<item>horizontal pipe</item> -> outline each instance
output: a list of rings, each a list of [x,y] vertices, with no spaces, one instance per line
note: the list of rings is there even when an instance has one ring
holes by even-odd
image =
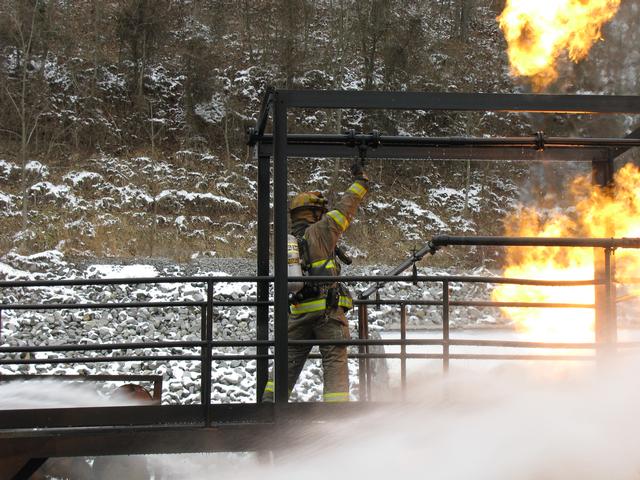
[[[127,381],[150,382],[163,381],[163,375],[137,375],[121,374],[117,375],[111,374],[73,375],[67,374],[2,374],[0,377],[0,382],[36,380],[48,379],[67,380],[73,381],[77,380],[82,381]]]
[[[343,283],[366,282],[397,282],[414,283],[418,282],[427,283],[441,282],[446,281],[454,283],[476,283],[515,284],[549,286],[577,286],[594,285],[603,284],[602,280],[589,279],[587,280],[538,280],[514,278],[503,277],[473,276],[427,276],[419,275],[415,276],[411,275],[401,276],[385,275],[373,276],[356,275],[352,276],[341,276],[337,278],[334,276],[315,276],[311,277],[299,276],[292,276],[288,277],[288,282],[306,282],[310,283],[315,282],[334,282],[338,280]]]
[[[199,348],[206,346],[207,342],[203,341],[167,341],[163,342],[114,343],[100,344],[70,345],[50,345],[28,346],[18,346],[0,347],[0,353],[36,352],[71,351],[107,351],[125,349],[162,348]],[[273,346],[275,342],[268,340],[223,340],[210,342],[211,347],[239,347],[262,346]]]
[[[118,302],[106,303],[56,304],[4,304],[0,306],[0,309],[11,310],[68,310],[72,309],[76,310],[81,309],[115,309],[155,307],[197,307],[201,308],[206,306],[207,302],[204,301],[200,302]],[[229,307],[240,306],[250,306],[271,305],[273,302],[263,301],[215,301],[210,303],[214,306],[225,306]]]
[[[482,236],[455,236],[442,235],[434,237],[430,243],[435,247],[460,245],[471,246],[519,246],[538,247],[542,246],[547,247],[583,247],[606,248],[640,248],[640,238],[592,238],[522,237]]]
[[[76,279],[54,280],[8,280],[0,281],[0,288],[17,287],[73,286],[92,285],[123,285],[146,284],[179,283],[206,283],[210,281],[217,283],[256,283],[262,281],[273,282],[274,276],[198,276],[168,277],[111,278],[95,279]]]
[[[446,344],[453,346],[503,347],[518,348],[566,349],[592,349],[596,348],[596,343],[568,343],[546,342],[501,341],[489,340],[460,340],[452,339],[445,341],[442,339],[384,339],[380,340],[362,339],[338,340],[325,340],[313,339],[311,340],[289,340],[289,345],[397,345],[418,346],[439,346]]]
[[[123,302],[101,303],[54,303],[32,304],[13,304],[1,305],[1,308],[7,310],[53,310],[104,309],[158,307],[158,308],[177,307],[202,307],[206,305],[206,302],[174,302],[169,301],[165,302]]]
[[[501,283],[531,285],[570,286],[600,284],[595,280],[563,281],[520,279],[515,278],[445,275],[426,276],[422,275],[415,276],[411,275],[398,276],[394,275],[355,275],[353,276],[340,276],[339,281],[344,282],[425,282],[441,282],[446,281],[464,283]],[[42,287],[64,285],[68,286],[79,285],[101,285],[94,280],[88,279],[84,280],[34,281],[20,281],[0,282],[0,288],[35,287]],[[335,276],[289,276],[288,282],[333,282],[337,280]],[[226,283],[255,283],[259,281],[273,282],[274,277],[224,277]],[[161,283],[191,283],[190,277],[166,277]],[[433,238],[442,240],[459,239],[470,239],[478,238],[483,239],[510,238],[508,237],[456,237],[440,236]],[[111,279],[116,284],[126,284],[132,279]],[[257,305],[272,305],[272,302],[249,301],[245,302]],[[147,306],[153,306],[153,302],[135,302],[136,306],[142,307]],[[221,306],[233,304],[234,302],[219,301],[215,303]],[[0,309],[7,309],[13,304],[0,304]],[[611,241],[610,239],[582,239],[586,241],[601,240]],[[106,309],[118,303],[104,304]],[[214,282],[224,283],[214,279],[222,277],[211,277]],[[91,307],[95,308],[95,304],[86,304],[87,308]],[[549,240],[563,241],[566,239],[547,239]],[[210,277],[197,277],[205,280]],[[640,241],[640,239],[626,239],[636,241]],[[194,302],[200,305],[206,302]]]
[[[640,96],[588,95],[465,93],[449,92],[393,92],[383,91],[277,90],[278,98],[287,108],[376,109],[443,111],[489,111],[579,114],[584,113],[617,114],[623,113],[640,114]]]
[[[554,303],[532,302],[502,302],[480,301],[469,300],[471,301],[450,301],[451,306],[499,307],[539,308],[594,308],[593,304]],[[413,300],[407,299],[391,300],[368,300],[353,299],[354,305],[362,304],[367,305],[397,305],[404,304],[410,306],[442,306],[442,301],[436,300]],[[570,281],[559,284],[557,282],[549,283],[542,281],[537,281],[534,283],[528,283],[532,285],[546,285],[563,287],[593,285],[598,283],[593,281]],[[2,306],[0,310],[39,310],[41,305],[16,305],[8,304]],[[494,283],[519,283],[503,281]],[[269,305],[273,305],[272,301],[268,302],[261,302]],[[629,298],[621,298],[620,302]],[[110,306],[101,308],[112,308]]]
[[[202,341],[160,341],[158,342],[116,343],[92,344],[72,345],[74,344],[61,345],[32,345],[0,347],[0,353],[32,352],[57,351],[91,351],[95,350],[100,351],[107,351],[123,349],[163,348],[184,348],[201,347],[207,344]]]
[[[440,339],[426,339],[413,338],[404,340],[396,339],[360,339],[338,340],[289,340],[289,345],[348,345],[352,346],[359,345],[397,345],[430,346],[447,344],[455,346],[500,347],[523,348],[595,348],[595,343],[559,343],[537,342],[526,342],[506,340],[467,340],[451,339],[447,341]],[[106,350],[142,348],[134,344],[116,344],[112,345],[70,345],[42,346],[0,347],[0,353],[17,353],[30,352]],[[212,342],[213,347],[244,347],[260,345],[273,346],[274,342],[269,340],[257,341],[230,341]],[[175,343],[190,343],[186,346],[200,347],[204,342],[165,342],[166,344]],[[144,360],[160,358],[158,356],[142,355],[130,357]],[[633,343],[619,343],[620,346],[635,347],[640,346],[640,342]],[[254,358],[253,354],[241,354],[240,358]],[[231,355],[220,354],[220,358],[227,358]],[[104,357],[118,360],[125,357]]]
[[[619,147],[630,148],[640,146],[640,139],[632,138],[591,138],[569,137],[545,137],[541,145],[535,136],[521,137],[426,137],[400,136],[377,136],[361,134],[352,137],[347,134],[288,134],[287,139],[288,145],[344,145],[356,147],[360,144],[366,145],[377,142],[386,147],[420,146],[431,147],[459,147],[498,148],[502,147],[538,149],[549,147],[554,148],[571,148],[584,147],[607,148]],[[262,137],[260,141],[266,144],[273,144],[273,135],[267,134]]]
[[[64,364],[87,363],[108,363],[129,362],[152,361],[190,360],[199,361],[202,357],[191,355],[168,355],[166,356],[128,356],[106,357],[82,357],[66,358],[62,357],[58,358],[36,359],[4,359],[0,360],[0,365],[41,364]]]
[[[566,360],[595,359],[596,356],[555,355],[493,354],[449,354],[449,359],[463,359],[467,360],[478,359],[507,360]],[[114,363],[115,360],[108,357],[87,357],[89,358],[59,359],[30,359],[0,360],[0,365],[59,364],[92,363]],[[212,356],[212,361],[232,361],[236,360],[273,359],[275,355],[230,355],[228,356]],[[402,358],[402,353],[349,353],[348,358],[363,358],[398,359]],[[405,353],[405,359],[424,359],[441,360],[444,356],[439,353]],[[153,357],[145,360],[162,360],[166,361],[175,360],[187,360],[198,361],[201,357],[173,356],[171,357]],[[118,357],[119,362],[143,361],[138,358]],[[321,354],[310,354],[309,359],[322,359]]]
[[[65,364],[88,363],[109,363],[132,362],[159,361],[196,361],[200,362],[203,359],[198,355],[169,355],[165,356],[128,356],[106,357],[85,357],[63,358],[31,359],[4,359],[0,360],[0,365],[19,365],[42,364]],[[273,359],[275,355],[239,354],[230,354],[228,355],[212,355],[210,359],[220,361],[248,360],[263,359]]]
[[[538,355],[526,354],[449,354],[448,358],[454,360],[523,360],[530,361],[534,360],[577,361],[595,360],[595,355],[546,355],[542,354]],[[354,353],[349,355],[349,358],[368,358],[391,359],[401,359],[402,353],[392,354],[372,353],[366,354]],[[437,353],[427,353],[423,354],[417,353],[404,353],[405,359],[424,360],[442,360],[444,355]],[[308,356],[311,359],[321,359],[321,354],[313,354]]]
[[[366,154],[367,159],[375,159],[383,161],[391,160],[458,161],[462,160],[498,162],[512,161],[517,162],[596,162],[608,162],[610,148],[602,147],[560,148],[549,146],[543,150],[539,150],[528,147],[504,146],[498,148],[490,147],[486,148],[476,147],[446,146],[448,147],[403,145],[389,146],[381,145],[376,148],[368,148]],[[329,160],[339,158],[352,158],[357,151],[353,146],[337,144],[288,144],[287,149],[287,158],[312,158]],[[259,157],[273,157],[273,144],[258,144]]]

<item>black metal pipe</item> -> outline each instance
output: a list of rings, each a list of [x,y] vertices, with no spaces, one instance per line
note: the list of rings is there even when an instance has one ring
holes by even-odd
[[[368,339],[368,310],[366,305],[362,304],[357,305],[358,317],[358,339]],[[364,401],[368,399],[368,395],[366,387],[367,375],[367,367],[366,362],[358,361],[358,377],[359,381],[358,385],[359,391],[359,400]],[[358,351],[360,354],[367,353],[367,346],[363,345],[358,345]]]
[[[459,301],[450,301],[451,306],[497,307],[545,308],[593,308],[594,304],[555,303],[533,302],[499,302],[485,301],[461,300]],[[401,301],[409,305],[434,306],[441,306],[443,302],[436,300],[412,300],[408,299],[404,300],[362,300],[354,299],[354,305],[398,305]],[[562,287],[591,285],[604,283],[604,279],[600,282],[589,281],[569,281],[565,282],[543,281],[525,281],[524,284],[531,285],[555,286]],[[40,305],[13,305],[7,304],[6,309],[25,310],[39,310]],[[497,277],[489,277],[493,280],[487,283],[502,283],[517,284],[521,281],[517,279],[507,279],[496,281]],[[477,281],[477,277],[469,277],[474,283]],[[216,307],[216,301],[212,304]],[[271,306],[274,302],[268,302]],[[258,342],[257,345],[263,345]]]
[[[418,146],[443,148],[450,147],[498,148],[503,147],[533,149],[540,149],[540,144],[536,136],[514,137],[420,137],[406,136],[377,136],[366,134],[359,134],[352,137],[347,134],[288,134],[287,139],[287,145],[321,145],[325,146],[342,145],[368,145],[375,141],[386,147],[414,147]],[[631,148],[640,146],[640,139],[632,138],[592,138],[570,137],[544,137],[543,147],[558,148],[578,148],[582,147],[609,148]],[[273,143],[273,136],[268,134],[263,136],[261,142],[268,145]]]
[[[406,304],[402,303],[400,305],[400,338],[401,342],[400,347],[401,373],[401,387],[402,399],[405,400],[406,396],[407,379],[406,374],[407,360],[406,353],[407,355],[406,346],[407,346],[406,339]]]
[[[162,375],[145,375],[113,374],[69,375],[71,374],[3,374],[0,378],[0,382],[21,381],[49,379],[96,382],[110,381],[145,382],[154,382],[158,380],[162,380]]]
[[[206,301],[205,304],[201,309],[200,327],[201,331],[200,336],[201,340],[201,344],[208,345],[207,342],[206,331],[207,333],[207,312]],[[204,405],[207,403],[206,396],[206,391],[205,384],[208,380],[204,374],[201,374],[200,379],[200,388],[201,404],[205,409]],[[207,354],[206,350],[209,350],[209,348],[201,348],[200,352],[201,362],[201,373],[204,366],[207,361]],[[203,418],[207,415],[203,413]]]
[[[104,309],[156,307],[160,308],[175,307],[202,307],[205,302],[123,302],[101,303],[53,303],[31,304],[11,304],[3,305],[3,308],[15,310],[59,310],[98,309]]]
[[[403,342],[408,346],[441,346],[443,342],[442,338],[424,339],[413,339],[409,338],[405,340],[384,339],[378,340],[373,339],[365,340],[358,340],[354,339],[346,340],[321,340],[317,339],[309,340],[290,340],[288,344],[295,345],[347,345],[351,346],[364,344],[367,345],[402,345]],[[566,349],[577,348],[595,348],[596,343],[563,343],[511,341],[477,340],[463,340],[449,339],[449,345],[493,347],[530,348],[549,348],[553,349],[562,348]]]
[[[160,308],[175,307],[201,307],[206,304],[203,302],[119,302],[115,303],[92,303],[70,304],[9,304],[3,305],[3,308],[14,310],[68,310],[91,309],[114,309],[154,307]],[[237,306],[269,306],[273,302],[266,301],[262,302],[258,301],[220,301],[218,302],[212,302],[212,306],[224,306],[228,307]]]
[[[512,278],[505,277],[471,276],[451,276],[443,275],[427,276],[423,275],[413,276],[401,276],[381,275],[377,276],[355,275],[353,276],[341,276],[339,281],[344,283],[365,282],[397,282],[414,283],[418,282],[429,283],[438,283],[444,281],[448,281],[452,283],[484,283],[497,284],[501,283],[512,284],[550,286],[581,286],[598,284],[598,280],[593,279],[585,280],[539,280]],[[335,281],[335,277],[329,276],[290,276],[287,281],[294,282],[320,282],[325,283]]]
[[[584,113],[617,114],[621,113],[640,114],[640,96],[584,95],[526,94],[503,94],[440,92],[399,92],[377,91],[355,91],[277,90],[276,94],[287,101],[290,108],[339,108],[372,109],[457,111],[491,111],[579,114]]]
[[[191,360],[200,360],[200,355],[167,355],[165,356],[126,356],[96,357],[51,358],[41,359],[4,359],[0,360],[0,365],[39,364],[63,364],[86,363],[106,363],[129,362],[152,361]]]
[[[465,300],[457,301],[449,300],[449,306],[463,306],[486,307],[492,308],[497,307],[505,308],[509,307],[514,308],[586,308],[584,309],[594,308],[594,304],[553,303],[535,302],[501,302],[485,301]],[[442,306],[444,302],[437,300],[412,300],[408,299],[398,300],[354,300],[354,305],[398,305],[401,301],[408,305],[423,306]],[[587,283],[588,286],[594,283]]]
[[[263,341],[249,340],[226,340],[206,342],[207,341],[161,341],[151,342],[90,344],[76,345],[72,344],[60,345],[29,345],[0,347],[0,353],[35,352],[76,351],[102,351],[144,349],[154,348],[158,349],[175,348],[201,348],[208,344],[212,347],[231,347],[272,346],[275,342],[267,340]]]
[[[363,275],[341,276],[340,280],[347,283],[360,282],[440,282],[445,281],[465,283],[517,283],[525,285],[569,286],[592,285],[597,280],[563,281],[538,280],[495,277],[440,275],[397,276],[388,275]],[[248,282],[246,277],[200,277],[206,282],[209,278],[214,282],[241,283],[254,283],[261,281],[273,282],[274,277],[250,277],[254,281]],[[10,282],[0,282],[0,288],[27,287],[43,287],[52,286],[50,281],[12,281]],[[287,281],[294,282],[304,281],[309,282],[329,282],[336,279],[330,276],[298,277],[290,276]],[[273,302],[248,301],[244,302],[221,302],[212,303],[219,306],[238,304],[240,306],[245,304],[254,305],[273,305]],[[470,242],[475,238],[494,239],[507,238],[509,237],[455,237],[442,236],[433,238],[441,242],[453,239],[466,239]],[[189,277],[171,277],[172,283],[190,283]],[[82,280],[82,285],[100,285],[93,280]],[[154,302],[134,302],[138,307],[148,306]],[[81,281],[61,280],[61,285]],[[2,304],[2,309],[9,309],[12,304]],[[88,308],[95,308],[95,304],[83,304]],[[118,303],[104,304],[106,309]],[[567,243],[559,241],[568,239],[545,239],[554,240],[558,243]],[[127,279],[119,279],[119,283],[127,283]],[[597,239],[583,239],[587,243]],[[456,243],[460,245],[470,245],[471,243]],[[198,306],[201,302],[193,302]],[[639,239],[626,239],[636,241]],[[611,239],[599,239],[609,241]]]
[[[640,238],[578,238],[536,237],[468,236],[455,236],[441,235],[433,238],[430,243],[435,247],[459,245],[474,246],[522,246],[535,247],[539,246],[552,247],[587,247],[610,248],[640,248]]]
[[[593,348],[596,343],[561,343],[510,341],[476,340],[448,339],[450,345],[511,347],[560,348]],[[105,346],[79,346],[71,345],[49,346],[22,346],[2,347],[0,353],[13,353],[59,351],[106,351],[124,348],[141,348],[137,346],[124,347],[119,345],[102,344]],[[358,346],[365,345],[401,345],[403,341],[391,339],[360,339],[338,340],[325,340],[314,339],[310,340],[289,340],[288,344],[295,345],[333,345],[333,344]],[[240,347],[253,346],[258,342],[250,341],[245,343],[241,341],[234,342],[230,341],[211,341],[213,347]],[[442,345],[442,339],[405,339],[406,345]],[[618,345],[640,346],[640,342],[617,343]],[[192,343],[199,347],[204,342],[179,342],[183,343]],[[265,341],[262,345],[273,345],[274,341]],[[146,356],[150,358],[156,357]]]
[[[274,304],[275,372],[274,376],[275,384],[274,398],[277,406],[288,404],[288,394],[287,376],[288,366],[287,357],[288,315],[289,311],[287,278],[288,274],[287,249],[288,221],[287,200],[288,193],[287,136],[288,132],[287,117],[288,110],[287,95],[277,90],[274,94],[272,107],[273,115],[274,147],[273,165],[274,171],[273,191],[274,211]]]
[[[430,244],[426,244],[423,248],[416,252],[412,254],[412,256],[404,261],[399,265],[385,274],[395,276],[399,275],[418,261],[422,260],[425,255],[433,252],[433,248]],[[357,296],[361,299],[366,299],[372,294],[381,288],[380,285],[373,285]]]
[[[155,361],[188,360],[201,361],[201,355],[168,355],[164,356],[123,356],[101,357],[65,357],[41,359],[6,359],[0,360],[0,365],[4,364],[8,365],[27,364],[54,364],[91,363],[107,363]],[[210,357],[212,361],[226,361],[268,359],[273,359],[274,355],[240,354],[217,354]]]
[[[114,285],[154,284],[171,283],[201,283],[206,284],[209,280],[220,283],[256,283],[260,281],[273,281],[274,277],[244,276],[195,276],[173,277],[168,276],[166,277],[112,278],[94,279],[77,279],[55,280],[6,280],[0,281],[0,288],[21,287],[73,286]]]
[[[205,334],[206,346],[204,352],[203,364],[201,366],[201,375],[204,380],[203,386],[204,398],[203,406],[204,410],[203,415],[206,427],[210,426],[211,420],[211,407],[212,369],[212,356],[211,347],[213,327],[213,303],[214,281],[207,281],[207,299],[205,321]]]
[[[269,276],[270,224],[270,157],[260,156],[258,160],[258,180],[257,193],[258,197],[257,212],[257,275],[262,276]],[[257,285],[257,301],[262,302],[257,308],[256,317],[256,339],[261,340],[268,340],[269,334],[269,303],[269,281],[260,281]],[[256,398],[261,402],[268,377],[268,362],[264,360],[259,360],[256,367]],[[268,354],[268,346],[258,346],[257,353],[263,355]],[[269,105],[272,99],[268,99]]]
[[[450,338],[450,308],[451,304],[449,296],[450,295],[449,288],[449,282],[445,280],[442,284],[443,307],[442,311],[443,339],[442,345],[443,353],[443,372],[448,372],[449,368],[450,350],[449,352]]]

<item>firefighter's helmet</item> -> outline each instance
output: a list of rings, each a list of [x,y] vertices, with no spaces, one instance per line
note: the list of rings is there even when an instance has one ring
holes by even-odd
[[[296,195],[291,201],[289,210],[290,214],[299,209],[306,208],[317,209],[322,210],[323,213],[327,211],[327,201],[324,197],[321,192],[314,191],[312,192],[302,192]]]

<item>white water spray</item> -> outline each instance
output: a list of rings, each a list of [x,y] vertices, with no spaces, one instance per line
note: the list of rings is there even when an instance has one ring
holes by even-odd
[[[635,447],[640,425],[640,378],[637,374],[640,358],[625,357],[622,361],[604,367],[589,365],[566,367],[541,362],[525,367],[515,365],[501,366],[482,372],[465,373],[457,371],[442,379],[431,378],[429,383],[421,388],[412,385],[414,403],[399,404],[351,420],[310,426],[304,437],[308,442],[303,445],[280,445],[273,465],[258,463],[253,455],[227,455],[147,456],[150,471],[161,472],[149,478],[211,478],[239,480],[297,478],[308,480],[325,480],[329,478],[360,478],[389,480],[394,477],[458,480],[467,479],[492,480],[533,479],[558,480],[567,478],[632,480],[639,478],[640,460]],[[36,394],[29,384],[4,385],[0,389],[0,409],[17,397],[24,409],[24,393]],[[86,405],[89,397],[81,398],[76,391],[65,400]],[[90,402],[109,400],[94,396]]]
[[[329,478],[364,478],[368,480],[398,478],[507,480],[518,479],[639,479],[640,463],[636,443],[640,425],[640,379],[637,374],[640,359],[627,360],[605,368],[587,366],[562,370],[541,362],[532,368],[500,367],[484,374],[456,374],[422,388],[419,403],[400,405],[344,423],[310,428],[309,443],[302,446],[289,446],[273,466],[260,466],[226,477],[238,480],[259,478],[266,480],[284,478],[301,478],[305,480],[325,480]]]
[[[121,396],[108,397],[98,393],[95,388],[95,384],[87,384],[79,382],[67,382],[52,380],[30,380],[28,381],[13,381],[0,384],[0,410],[27,409],[62,408],[135,405],[145,403]]]

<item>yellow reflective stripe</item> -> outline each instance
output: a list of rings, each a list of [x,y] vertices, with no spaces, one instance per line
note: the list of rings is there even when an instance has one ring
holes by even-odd
[[[358,182],[355,182],[349,187],[348,192],[355,194],[358,198],[362,199],[368,190]]]
[[[340,296],[339,299],[338,305],[347,309],[351,309],[353,307],[353,303],[351,298],[347,296]]]
[[[275,382],[273,381],[268,381],[265,386],[265,393],[274,393],[275,386]],[[292,390],[288,390],[289,396],[292,392]]]
[[[328,216],[335,221],[342,231],[344,231],[348,228],[349,224],[348,220],[342,213],[337,210],[333,210],[329,212],[328,211],[327,216]]]
[[[336,264],[334,260],[332,259],[326,260],[328,259],[323,259],[311,263],[311,267],[313,268],[323,266],[326,264],[325,268],[329,269],[336,268]]]
[[[326,299],[323,298],[306,302],[303,302],[299,304],[295,304],[291,305],[290,310],[292,314],[297,315],[321,311],[326,309]]]
[[[347,392],[335,392],[331,393],[324,393],[323,398],[325,402],[348,402],[349,400],[349,393]]]

